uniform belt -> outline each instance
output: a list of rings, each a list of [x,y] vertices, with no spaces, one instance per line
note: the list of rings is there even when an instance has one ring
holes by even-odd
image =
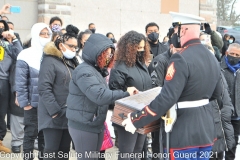
[[[209,103],[209,99],[201,99],[203,100],[189,101],[178,102],[176,107],[180,109],[185,108],[191,108],[200,107],[205,105]]]

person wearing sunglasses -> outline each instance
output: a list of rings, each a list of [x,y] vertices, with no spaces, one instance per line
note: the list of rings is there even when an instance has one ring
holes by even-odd
[[[38,82],[39,78],[38,78],[43,51],[44,46],[51,41],[52,32],[48,25],[44,23],[37,23],[32,26],[31,32],[31,47],[27,48],[20,52],[17,58],[15,79],[16,87],[16,93],[19,106],[24,109],[24,137],[23,144],[24,160],[33,160],[34,158],[33,154],[34,144],[35,139],[38,137],[39,160],[41,160],[43,150],[44,140],[43,133],[40,129],[38,133],[38,104],[39,99],[38,86]]]
[[[77,36],[79,29],[72,25],[68,25],[66,30],[68,31],[64,35],[60,36],[53,42],[47,44],[44,49],[44,53],[40,69],[39,76],[38,86],[39,96],[39,110],[38,114],[39,120],[39,130],[43,131],[45,143],[44,150],[44,155],[55,155],[52,157],[44,158],[44,160],[50,160],[57,159],[62,156],[58,154],[68,154],[70,150],[70,146],[71,138],[68,130],[66,114],[66,109],[67,107],[66,102],[69,91],[69,83],[72,77],[72,72],[77,65],[73,59],[75,56],[78,49],[77,44]],[[66,160],[70,157],[66,157],[61,159]]]

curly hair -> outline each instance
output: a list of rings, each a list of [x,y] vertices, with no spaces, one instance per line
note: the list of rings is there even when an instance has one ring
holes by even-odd
[[[101,53],[98,57],[97,62],[98,67],[101,69],[105,67],[110,68],[112,68],[114,64],[114,49],[111,49],[111,52],[113,55],[110,60],[107,66],[106,67],[107,58],[108,52],[107,54],[107,49]]]
[[[144,63],[148,60],[150,53],[150,47],[148,42],[144,35],[135,31],[130,31],[121,37],[117,45],[116,56],[116,61],[121,61],[125,63],[128,67],[132,67],[135,65],[137,57],[136,59],[136,57],[139,44],[142,40],[145,42],[144,51],[145,51],[144,56],[145,57],[140,60],[143,64]]]

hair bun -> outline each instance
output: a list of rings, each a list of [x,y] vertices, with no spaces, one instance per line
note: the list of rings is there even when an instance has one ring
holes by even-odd
[[[67,33],[71,35],[77,36],[78,35],[79,29],[75,26],[71,25],[67,25],[66,30]]]

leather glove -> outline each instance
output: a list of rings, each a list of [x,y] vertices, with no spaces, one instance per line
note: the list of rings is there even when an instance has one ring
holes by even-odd
[[[123,126],[125,126],[125,130],[133,134],[135,133],[136,129],[131,120],[130,115],[132,113],[129,113],[127,119],[125,119],[122,123]]]
[[[212,33],[211,27],[210,27],[209,23],[204,23],[205,33],[210,34]]]

